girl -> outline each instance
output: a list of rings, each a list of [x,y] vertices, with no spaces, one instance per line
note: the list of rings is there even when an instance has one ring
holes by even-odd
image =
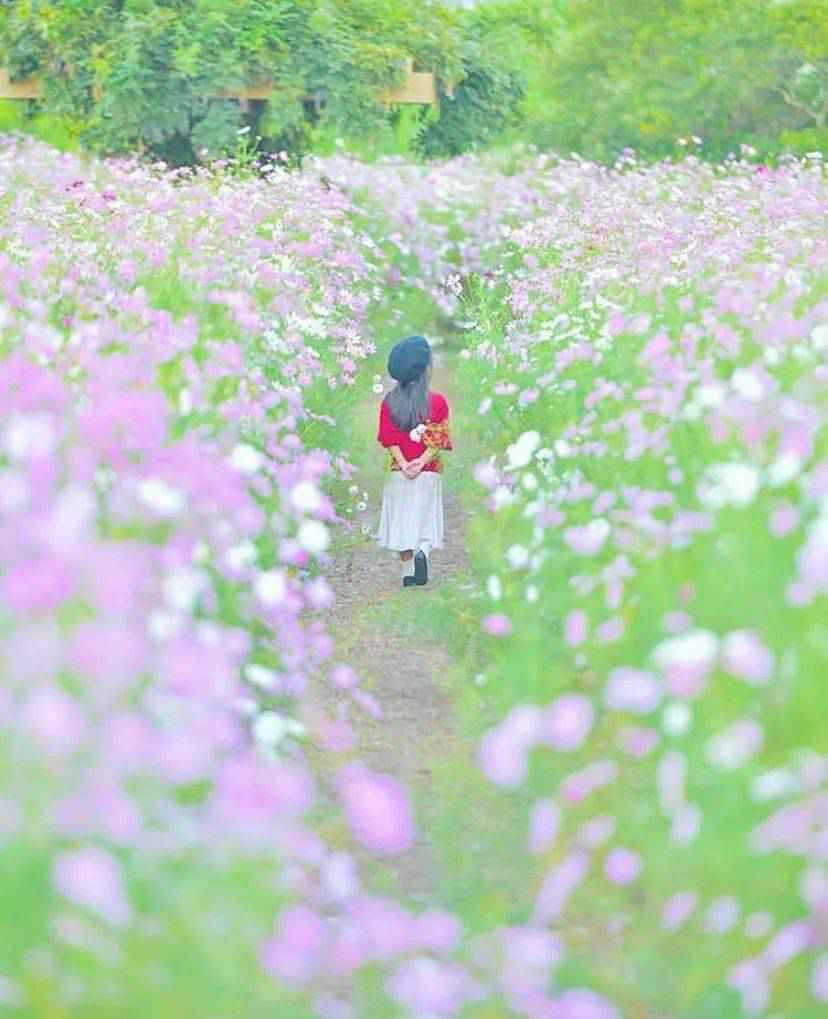
[[[399,552],[404,571],[403,585],[407,587],[427,584],[429,552],[443,547],[444,527],[440,451],[452,449],[448,431],[449,404],[442,395],[429,390],[432,358],[429,343],[422,336],[412,336],[398,343],[389,354],[388,373],[398,383],[386,396],[380,408],[378,440],[389,452],[390,477],[385,485],[378,537],[380,546]],[[414,560],[414,574],[408,576],[412,556]]]

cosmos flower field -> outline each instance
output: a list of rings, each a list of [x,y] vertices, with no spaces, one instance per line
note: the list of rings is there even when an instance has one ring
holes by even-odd
[[[0,898],[0,1013],[25,1016],[253,1016],[444,1019],[817,1019],[828,1006],[828,371],[828,181],[819,155],[764,168],[742,157],[714,167],[696,158],[642,167],[628,153],[612,168],[523,152],[416,167],[331,160],[290,173],[277,163],[261,176],[78,159],[13,136],[0,141]],[[371,392],[395,330],[417,326],[401,306],[410,295],[456,326],[451,351],[455,435],[463,437],[449,482],[467,503],[473,585],[432,594],[448,609],[463,679],[453,696],[476,753],[434,775],[435,820],[425,829],[413,790],[360,762],[357,714],[382,717],[382,688],[365,689],[326,626],[334,595],[326,576],[362,489],[347,426]],[[436,846],[449,875],[422,905],[385,881],[419,836]],[[309,693],[322,679],[330,693],[322,704]]]

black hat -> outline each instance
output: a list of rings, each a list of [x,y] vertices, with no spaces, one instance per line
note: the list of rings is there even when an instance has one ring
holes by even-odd
[[[391,351],[388,360],[388,373],[394,379],[403,383],[411,382],[421,375],[429,366],[431,359],[431,351],[427,340],[421,336],[411,336],[397,343]]]

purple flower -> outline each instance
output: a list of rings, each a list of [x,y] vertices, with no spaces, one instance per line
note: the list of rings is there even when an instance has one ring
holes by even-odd
[[[498,637],[505,637],[512,633],[512,624],[510,619],[505,615],[501,613],[492,613],[484,617],[481,624],[484,631],[493,636]]]
[[[52,884],[56,891],[74,904],[93,912],[114,926],[124,926],[131,918],[131,908],[124,888],[120,866],[113,856],[100,848],[91,846],[62,852],[55,858],[52,869]]]
[[[556,1019],[621,1019],[621,1013],[609,1000],[591,989],[575,988],[564,992],[556,1000]]]
[[[548,851],[556,840],[561,820],[561,809],[553,800],[539,800],[533,807],[530,817],[528,849],[534,855],[540,855]]]
[[[564,638],[567,644],[572,647],[578,646],[585,641],[588,633],[588,618],[586,614],[583,610],[578,609],[570,612],[565,619],[564,628]]]
[[[657,730],[651,728],[637,727],[626,727],[620,731],[618,738],[618,744],[623,751],[633,757],[643,757],[649,754],[658,744],[660,736]]]
[[[69,565],[60,559],[51,556],[24,560],[8,570],[2,580],[0,591],[7,604],[14,612],[22,614],[53,611],[63,604],[75,593],[77,582],[73,571]]]
[[[341,771],[338,778],[339,793],[354,837],[365,847],[381,856],[394,856],[407,851],[413,844],[415,836],[414,820],[408,796],[402,786],[391,776],[374,773],[357,764],[348,766]]]
[[[672,896],[665,904],[662,915],[662,923],[665,930],[673,931],[682,926],[689,918],[697,906],[698,898],[697,893],[690,891],[685,891]]]
[[[423,956],[408,959],[398,967],[387,982],[387,988],[389,995],[414,1014],[441,1017],[455,1016],[472,1000],[478,996],[477,989],[467,972],[458,965],[442,962]]]
[[[612,710],[629,712],[636,714],[649,714],[657,708],[662,698],[661,685],[656,677],[651,673],[627,667],[617,667],[610,672],[604,694],[605,705]]]
[[[487,778],[495,784],[506,787],[513,787],[522,783],[528,774],[528,751],[542,738],[543,714],[537,707],[525,705],[513,709],[500,725],[486,732],[481,740],[479,751],[480,766]]]
[[[598,555],[610,535],[611,527],[605,518],[596,518],[587,525],[567,528],[563,531],[564,540],[571,549],[580,555],[589,556]]]
[[[634,882],[639,878],[642,868],[642,862],[639,854],[623,848],[616,848],[609,853],[605,861],[604,870],[608,879],[615,884],[624,885]]]
[[[441,954],[452,952],[459,946],[463,932],[463,926],[456,916],[443,910],[433,909],[425,912],[415,919],[415,937],[423,950]]]
[[[755,685],[761,685],[767,683],[771,676],[774,666],[774,657],[755,632],[744,630],[727,633],[722,642],[722,663],[729,672]]]
[[[79,747],[88,732],[88,723],[85,715],[75,699],[57,687],[51,686],[44,686],[33,691],[26,702],[23,714],[23,722],[30,735],[36,740],[40,749],[48,755],[61,756],[68,754]]]
[[[822,954],[816,959],[811,972],[811,988],[813,995],[818,1001],[828,1003],[828,954]]]
[[[325,923],[320,916],[308,907],[299,905],[284,910],[280,917],[276,935],[261,947],[261,957],[263,968],[291,985],[307,984],[315,975],[320,965],[327,938]]]
[[[564,694],[546,708],[543,718],[541,739],[544,743],[557,751],[564,752],[574,751],[581,746],[591,730],[594,719],[594,709],[590,700],[581,694]]]
[[[566,857],[558,866],[547,872],[535,901],[534,914],[535,923],[542,926],[559,917],[563,911],[570,897],[576,889],[585,879],[590,869],[590,855],[584,852],[575,852]]]

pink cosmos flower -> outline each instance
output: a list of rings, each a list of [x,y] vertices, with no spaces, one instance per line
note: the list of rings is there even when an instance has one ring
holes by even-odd
[[[567,644],[572,647],[576,647],[583,643],[586,639],[588,631],[588,616],[583,610],[577,609],[570,612],[566,617],[564,625],[564,638]]]
[[[590,700],[581,694],[564,694],[549,705],[544,712],[541,737],[544,743],[557,751],[566,752],[575,750],[582,745],[591,730],[594,719],[594,709]]]
[[[484,617],[481,624],[484,631],[495,637],[505,637],[512,633],[512,624],[510,619],[505,615],[501,613],[493,613]]]
[[[615,884],[624,885],[637,881],[642,869],[642,862],[639,854],[623,848],[616,848],[609,853],[605,861],[604,870],[608,879]]]
[[[662,917],[662,923],[665,929],[672,931],[677,929],[684,924],[696,908],[698,897],[694,891],[685,891],[675,895],[668,900],[664,907]]]
[[[284,910],[280,917],[276,935],[262,946],[260,954],[263,967],[288,984],[301,985],[308,983],[315,975],[320,965],[327,938],[326,925],[318,914],[306,906],[298,905]]]
[[[540,855],[548,851],[556,840],[561,820],[561,809],[552,799],[539,800],[533,807],[530,818],[528,846],[529,852],[533,855]]]
[[[621,1013],[608,999],[596,992],[589,989],[574,988],[566,991],[556,999],[555,1005],[560,1019],[621,1019]]]
[[[629,712],[637,714],[649,714],[657,708],[662,698],[661,685],[656,677],[651,673],[627,667],[617,667],[610,672],[604,694],[605,705],[612,710]]]
[[[129,922],[132,913],[123,884],[120,865],[112,855],[99,848],[92,846],[61,852],[54,860],[52,871],[52,884],[58,893],[75,904],[95,913],[114,926],[122,926]]]
[[[763,685],[769,681],[774,667],[774,656],[754,631],[738,630],[727,634],[723,639],[721,652],[723,665],[731,673],[755,685]]]
[[[355,764],[348,766],[341,771],[338,778],[339,793],[354,837],[367,848],[381,856],[394,856],[409,850],[414,843],[415,833],[414,820],[408,795],[399,782],[387,775],[373,773],[363,766]]]
[[[822,954],[815,961],[811,974],[811,990],[813,995],[818,1001],[828,1003],[828,954]]]

